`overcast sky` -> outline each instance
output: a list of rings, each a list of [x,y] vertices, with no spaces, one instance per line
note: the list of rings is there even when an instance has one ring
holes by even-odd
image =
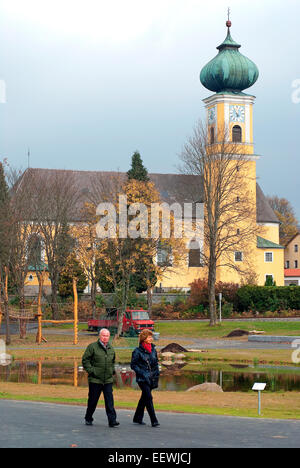
[[[300,35],[300,0],[150,0],[0,0],[0,101],[4,101],[4,91],[6,86],[6,103],[0,104],[0,159],[7,158],[13,166],[27,168],[27,147],[31,150],[30,167],[61,168],[80,170],[128,170],[133,152],[138,149],[149,172],[173,173],[177,171],[178,157],[183,145],[198,119],[204,117],[203,99],[212,94],[199,83],[200,69],[217,54],[216,48],[226,37],[227,6],[231,6],[232,38],[242,45],[241,52],[256,63],[260,71],[259,81],[246,92],[256,95],[254,124],[255,152],[262,156],[256,167],[259,182],[266,195],[276,194],[290,200],[300,221],[299,183],[300,171],[299,137],[300,133]]]

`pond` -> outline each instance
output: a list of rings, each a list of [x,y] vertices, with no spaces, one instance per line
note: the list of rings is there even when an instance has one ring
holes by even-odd
[[[221,386],[224,392],[246,392],[250,390],[255,382],[267,382],[266,390],[274,392],[287,391],[300,391],[300,367],[272,367],[242,366],[231,364],[222,365],[210,363],[208,366],[198,362],[189,362],[167,366],[161,365],[161,374],[158,391],[184,391],[194,386],[207,382],[214,382]],[[87,374],[81,367],[81,361],[76,359],[70,359],[62,361],[39,360],[33,361],[15,361],[9,366],[0,366],[0,382],[28,383],[58,385],[66,385],[88,387]],[[138,388],[135,378],[135,374],[130,368],[130,364],[117,364],[114,384],[118,388],[127,387]]]

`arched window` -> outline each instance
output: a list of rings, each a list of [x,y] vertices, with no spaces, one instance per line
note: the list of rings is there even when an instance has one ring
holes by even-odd
[[[210,144],[214,144],[215,142],[215,134],[214,127],[211,127],[210,130]]]
[[[232,130],[232,141],[238,143],[242,142],[242,128],[240,126],[236,125],[235,125]]]
[[[192,240],[189,245],[189,267],[201,267],[203,266],[201,262],[201,252],[199,242],[195,240]]]
[[[157,262],[158,266],[172,266],[172,250],[170,246],[164,245],[163,246],[161,242],[158,243],[157,252]]]
[[[36,268],[37,267],[41,264],[42,258],[42,241],[39,235],[35,234],[32,234],[29,238],[27,242],[27,254],[28,264],[32,267]]]

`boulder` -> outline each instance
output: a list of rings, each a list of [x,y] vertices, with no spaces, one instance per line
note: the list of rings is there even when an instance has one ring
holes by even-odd
[[[169,359],[167,358],[172,358],[175,354],[176,353],[168,352],[161,352],[161,356],[165,359],[165,358]]]
[[[221,387],[215,383],[211,383],[205,382],[205,383],[198,385],[192,387],[187,390],[189,393],[189,391],[208,392],[223,392],[222,387]]]

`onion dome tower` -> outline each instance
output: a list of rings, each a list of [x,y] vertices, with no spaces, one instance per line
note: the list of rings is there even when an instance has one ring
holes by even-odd
[[[230,31],[231,21],[225,22],[228,29],[227,36],[223,43],[216,48],[220,51],[202,70],[200,76],[200,80],[203,86],[213,92],[226,92],[239,93],[253,85],[257,81],[259,74],[257,66],[249,59],[240,53],[239,49],[241,45],[237,43],[232,39]]]
[[[200,74],[200,80],[203,86],[215,94],[203,100],[206,106],[208,133],[210,144],[215,144],[222,140],[221,134],[226,135],[226,139],[239,146],[240,153],[250,156],[253,155],[253,160],[258,158],[254,156],[253,141],[253,105],[256,97],[242,92],[250,87],[257,81],[259,74],[257,66],[248,58],[241,54],[239,50],[241,45],[234,41],[231,35],[230,29],[232,24],[228,17],[226,24],[227,28],[227,36],[223,43],[216,48],[220,51],[202,70]]]

